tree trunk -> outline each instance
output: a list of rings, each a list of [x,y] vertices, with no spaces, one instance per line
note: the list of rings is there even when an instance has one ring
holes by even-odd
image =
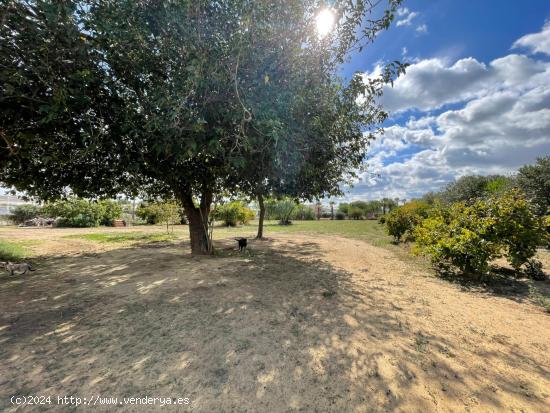
[[[263,239],[263,230],[265,214],[266,209],[265,208],[263,196],[260,194],[258,194],[258,202],[260,210],[259,213],[259,221],[258,230],[257,234],[256,239]]]
[[[212,249],[210,243],[208,235],[208,226],[209,216],[212,199],[212,193],[206,192],[202,194],[200,206],[196,207],[193,202],[192,196],[188,194],[182,198],[182,203],[189,222],[189,231],[191,246],[191,252],[195,255],[208,255],[212,253]]]

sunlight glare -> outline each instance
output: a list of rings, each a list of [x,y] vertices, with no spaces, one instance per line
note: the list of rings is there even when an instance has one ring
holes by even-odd
[[[335,17],[333,13],[330,9],[324,9],[319,12],[316,18],[316,22],[317,30],[319,37],[322,38],[326,36],[332,29],[334,25],[335,21]]]

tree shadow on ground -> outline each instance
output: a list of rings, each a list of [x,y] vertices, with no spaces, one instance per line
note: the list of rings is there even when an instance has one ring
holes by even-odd
[[[492,265],[488,274],[482,277],[469,277],[452,270],[442,270],[436,271],[438,277],[458,286],[464,291],[483,294],[510,299],[516,302],[532,302],[537,303],[537,297],[542,297],[543,300],[550,300],[550,283],[548,279],[544,280],[534,280],[526,277],[517,271],[511,268],[498,265]]]
[[[373,282],[357,283],[353,274],[337,269],[324,260],[317,242],[250,242],[250,253],[236,253],[232,240],[217,241],[217,246],[224,254],[212,257],[193,257],[185,253],[187,245],[143,246],[78,257],[54,257],[44,261],[40,270],[31,276],[0,280],[0,411],[16,411],[9,403],[10,395],[73,395],[189,397],[192,405],[176,407],[172,411],[252,411],[257,412],[440,411],[483,406],[482,411],[506,409],[505,399],[538,410],[549,403],[541,384],[550,374],[547,365],[526,356],[503,339],[490,347],[469,345],[419,329],[407,314],[407,302],[390,296],[388,289]],[[116,411],[152,411],[156,409],[122,405]],[[73,406],[54,406],[55,411],[75,411]],[[95,411],[112,411],[112,406],[94,406]],[[26,411],[42,411],[42,406],[27,406]],[[502,363],[518,372],[512,376]]]

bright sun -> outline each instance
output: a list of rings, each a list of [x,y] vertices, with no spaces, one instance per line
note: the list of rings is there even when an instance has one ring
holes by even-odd
[[[317,30],[319,37],[322,38],[326,36],[332,29],[334,25],[335,21],[335,17],[332,11],[328,9],[324,9],[319,12],[316,18],[316,22]]]

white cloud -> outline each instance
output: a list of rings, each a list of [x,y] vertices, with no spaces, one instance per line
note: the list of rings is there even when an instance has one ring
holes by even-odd
[[[407,73],[396,80],[393,87],[386,88],[382,101],[383,106],[392,113],[396,113],[414,109],[426,111],[442,108],[444,105],[467,101],[509,87],[527,88],[539,83],[541,78],[547,78],[550,71],[549,64],[521,55],[512,54],[494,60],[487,65],[471,57],[458,60],[451,64],[440,58],[436,58],[421,60],[414,63],[407,68]],[[365,76],[376,76],[382,69],[377,66],[373,71]]]
[[[416,28],[416,32],[421,33],[426,33],[428,32],[428,28],[426,24],[421,24]]]
[[[403,16],[409,14],[409,12],[410,12],[408,8],[404,7],[405,8],[398,8],[397,11],[397,15],[399,16]]]
[[[409,67],[406,74],[397,80],[394,88],[386,91],[382,104],[392,111],[404,113],[411,109],[417,109],[416,116],[386,128],[386,132],[372,146],[372,157],[369,162],[369,171],[380,175],[365,174],[353,190],[353,196],[372,199],[386,196],[408,198],[419,196],[428,191],[438,189],[451,180],[466,174],[480,174],[511,173],[524,164],[533,163],[537,157],[550,155],[550,63],[523,55],[509,54],[486,64],[471,57],[452,62],[441,59],[429,59],[418,61]]]
[[[397,27],[404,26],[408,26],[412,24],[412,20],[419,14],[417,12],[411,11],[410,12],[408,8],[399,8],[397,12],[398,17],[399,16],[404,18],[397,20],[396,25]]]
[[[512,47],[517,48],[523,47],[528,49],[534,53],[542,53],[550,55],[550,22],[547,22],[544,26],[541,32],[528,34],[522,37],[515,42]]]

